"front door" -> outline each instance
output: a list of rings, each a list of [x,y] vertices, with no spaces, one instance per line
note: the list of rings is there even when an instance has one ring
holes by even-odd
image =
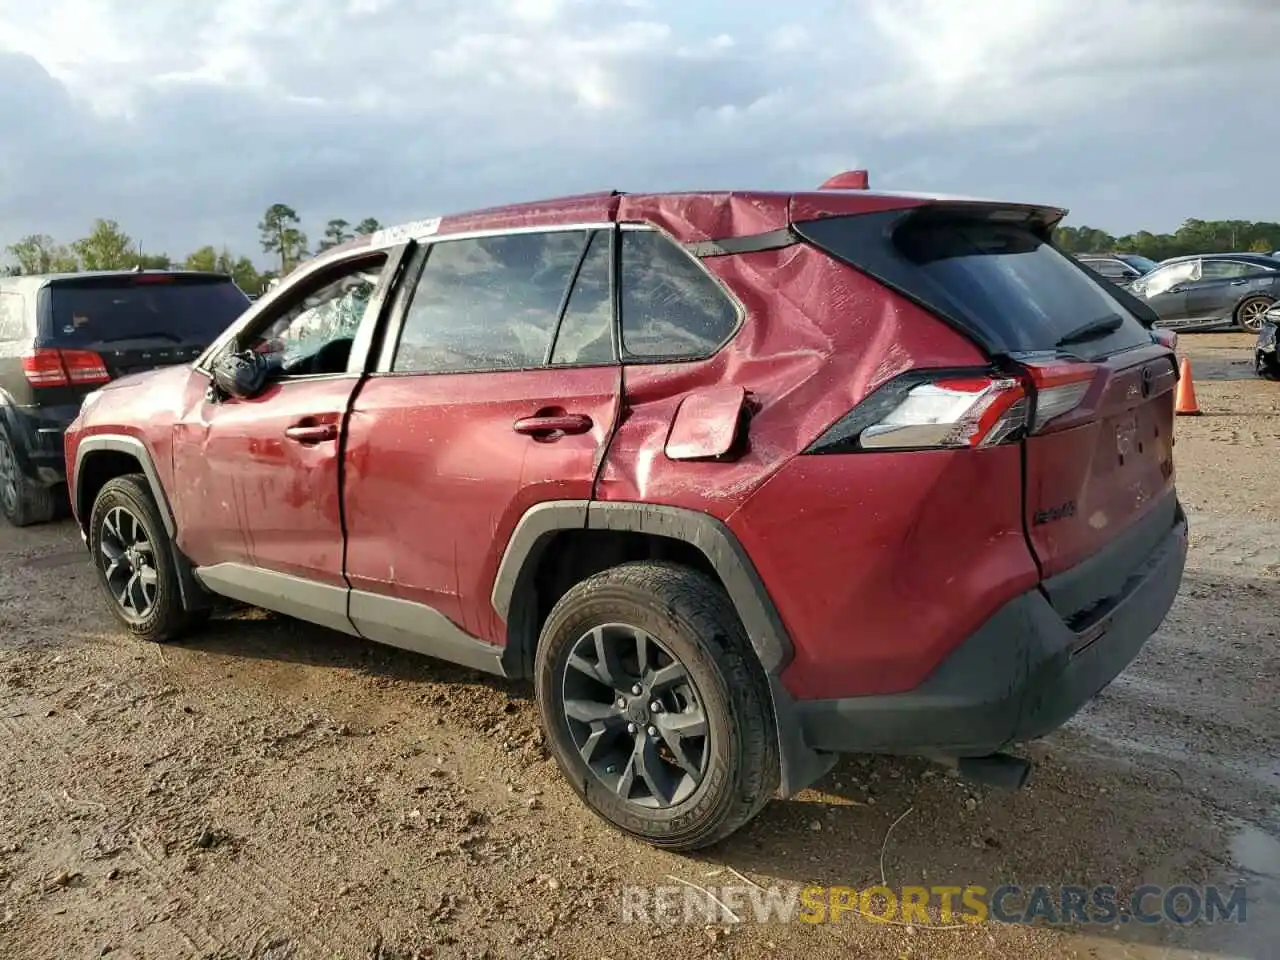
[[[1187,297],[1186,286],[1199,276],[1199,261],[1182,261],[1158,268],[1135,282],[1131,288],[1132,292],[1142,297],[1157,315],[1161,326],[1178,326],[1186,323],[1187,313]]]
[[[386,254],[377,252],[340,263],[282,295],[237,338],[236,348],[280,352],[284,373],[253,398],[211,399],[206,392],[208,381],[197,372],[174,430],[174,470],[180,544],[205,579],[229,596],[256,601],[259,591],[282,593],[285,602],[265,605],[347,630],[339,470],[343,424],[361,372],[349,358],[355,335],[370,302],[379,292]],[[320,615],[293,601],[300,590],[327,608],[331,615]]]
[[[363,385],[351,409],[344,493],[352,619],[363,636],[480,666],[466,648],[478,637],[490,651],[502,645],[506,635],[489,599],[493,577],[513,528],[528,508],[545,500],[589,500],[617,416],[622,376],[614,354],[610,266],[611,229],[549,232],[435,242],[415,283],[410,272],[398,340],[390,334],[378,370]]]

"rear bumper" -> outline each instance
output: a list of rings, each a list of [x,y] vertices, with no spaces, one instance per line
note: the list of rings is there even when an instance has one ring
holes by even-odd
[[[803,743],[816,751],[984,756],[1014,743],[1035,739],[1056,730],[1128,666],[1164,619],[1179,589],[1186,557],[1188,524],[1179,505],[1173,525],[1116,592],[1116,599],[1086,624],[1068,625],[1053,607],[1041,587],[1012,599],[947,657],[920,687],[904,693],[796,702],[795,708]]]
[[[45,485],[55,485],[66,481],[64,433],[79,411],[77,406],[58,406],[54,407],[11,407],[6,422],[16,442],[16,451],[22,471],[29,479]]]

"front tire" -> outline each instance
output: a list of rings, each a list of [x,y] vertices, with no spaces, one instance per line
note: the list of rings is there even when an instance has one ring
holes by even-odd
[[[141,475],[125,475],[107,482],[96,497],[89,521],[89,545],[99,584],[117,620],[134,636],[144,640],[162,642],[175,638],[187,628],[191,620],[182,603],[174,552],[146,478]]]
[[[32,480],[24,474],[19,463],[14,446],[5,428],[0,425],[0,511],[9,523],[16,527],[23,527],[52,520],[55,516],[57,504],[53,492],[50,488]]]
[[[1267,297],[1257,296],[1247,298],[1237,306],[1235,314],[1235,324],[1241,331],[1256,334],[1261,330],[1263,316],[1271,307],[1276,302]]]
[[[728,597],[714,581],[693,569],[669,563],[637,562],[603,571],[575,585],[556,603],[543,628],[536,656],[535,685],[544,733],[561,770],[587,806],[612,825],[655,846],[678,850],[698,849],[721,841],[755,817],[777,790],[780,772],[776,730],[767,680]]]

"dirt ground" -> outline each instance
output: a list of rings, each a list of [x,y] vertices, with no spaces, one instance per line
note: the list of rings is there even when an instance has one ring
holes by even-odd
[[[184,644],[150,647],[115,632],[71,523],[19,531],[0,524],[0,958],[404,958],[925,957],[1280,957],[1280,653],[1280,387],[1251,378],[1247,337],[1231,334],[1185,337],[1204,415],[1177,421],[1177,481],[1191,516],[1192,550],[1182,592],[1165,625],[1134,665],[1063,731],[1028,748],[1038,762],[1031,786],[1016,794],[970,786],[921,761],[848,758],[813,790],[778,802],[722,848],[694,857],[660,853],[619,836],[580,806],[542,748],[529,689],[266,614],[224,617]],[[737,882],[732,870],[758,884],[1080,884],[1248,884],[1246,923],[1054,928],[986,924],[943,930],[851,919],[839,924],[624,925],[620,922],[622,885]]]

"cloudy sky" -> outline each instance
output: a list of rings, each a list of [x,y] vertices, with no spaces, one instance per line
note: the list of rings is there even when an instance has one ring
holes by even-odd
[[[839,169],[869,167],[874,186],[1048,201],[1072,208],[1071,220],[1112,230],[1173,229],[1185,217],[1280,220],[1280,129],[1273,106],[1280,91],[1280,0],[511,0],[44,0],[0,0],[0,246],[33,231],[72,241],[98,216],[115,218],[150,250],[181,256],[208,242],[257,255],[256,220],[272,201],[294,205],[314,239],[330,216],[396,221],[506,201],[590,190],[812,186]]]

